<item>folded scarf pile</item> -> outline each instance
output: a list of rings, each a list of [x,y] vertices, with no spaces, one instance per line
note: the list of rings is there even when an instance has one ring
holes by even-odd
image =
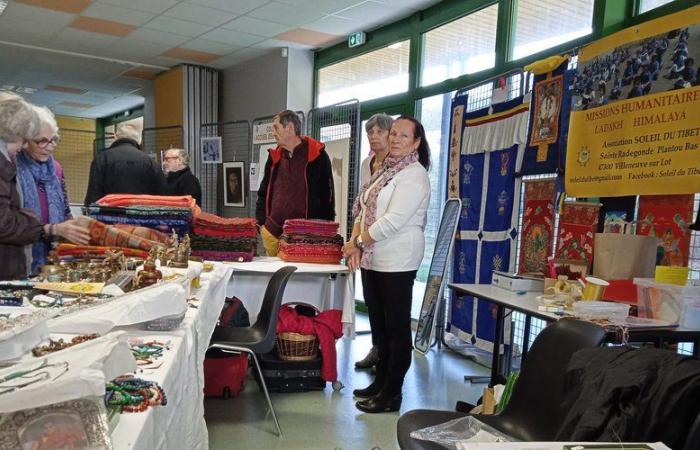
[[[174,229],[179,237],[183,237],[190,232],[190,225],[192,221],[192,209],[179,206],[156,206],[146,205],[124,206],[109,206],[93,205],[83,209],[85,214],[101,222],[112,225],[129,225],[150,228],[169,235]]]
[[[336,222],[314,219],[287,219],[283,226],[283,233],[287,235],[295,235],[300,234],[318,236],[333,237],[337,235],[339,224]]]
[[[283,261],[328,264],[338,264],[342,257],[343,238],[337,234],[339,224],[335,222],[311,219],[291,219],[284,222],[282,235],[279,242],[278,255]]]
[[[245,237],[254,238],[257,236],[256,219],[252,218],[225,218],[217,216],[213,214],[203,212],[195,219],[192,230],[194,234],[216,237]]]
[[[157,240],[151,240],[143,236],[150,235],[149,230],[138,227],[130,228],[129,230],[108,225],[94,219],[84,216],[75,219],[76,223],[87,230],[90,235],[90,244],[98,246],[127,248],[138,249],[148,252],[154,246],[162,243]],[[134,230],[135,233],[129,232]]]
[[[251,262],[255,254],[252,252],[230,252],[226,251],[204,250],[193,250],[190,252],[194,256],[200,257],[205,260],[212,261],[237,262]]]
[[[97,205],[106,206],[149,206],[166,207],[187,208],[191,210],[193,217],[197,217],[201,212],[201,209],[197,206],[195,201],[192,196],[188,195],[182,196],[168,196],[146,195],[122,194],[110,194],[103,197],[97,201]]]
[[[146,259],[148,256],[148,252],[141,250],[126,248],[113,247],[95,246],[86,246],[62,243],[55,248],[56,255],[62,259],[68,257],[91,258],[100,258],[104,257],[105,253],[109,251],[114,252],[122,252],[125,257],[133,257]]]

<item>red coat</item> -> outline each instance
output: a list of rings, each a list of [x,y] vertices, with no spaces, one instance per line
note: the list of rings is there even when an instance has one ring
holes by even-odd
[[[276,329],[277,333],[286,332],[293,332],[301,334],[316,335],[319,341],[319,345],[322,356],[322,361],[321,376],[323,380],[332,382],[337,381],[337,377],[335,339],[342,337],[342,322],[341,324],[342,311],[336,309],[324,311],[314,318],[298,315],[294,308],[290,306],[284,305],[279,309],[279,317]]]

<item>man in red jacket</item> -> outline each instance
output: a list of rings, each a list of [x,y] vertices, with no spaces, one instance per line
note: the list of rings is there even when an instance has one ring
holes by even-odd
[[[273,134],[278,145],[275,149],[270,151],[264,170],[264,176],[259,187],[256,208],[256,215],[267,256],[277,256],[279,239],[284,221],[288,219],[313,219],[334,220],[335,214],[333,174],[330,160],[325,150],[325,145],[307,136],[301,135],[301,121],[294,111],[286,110],[275,115],[273,123]]]

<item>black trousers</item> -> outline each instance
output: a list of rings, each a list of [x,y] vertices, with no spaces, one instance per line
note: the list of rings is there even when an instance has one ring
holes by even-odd
[[[385,396],[394,396],[400,393],[405,375],[410,367],[412,355],[411,312],[412,292],[416,271],[398,272],[383,272],[361,269],[364,296],[368,309],[371,328],[379,350],[379,361],[376,367],[376,381],[381,387],[381,393]]]

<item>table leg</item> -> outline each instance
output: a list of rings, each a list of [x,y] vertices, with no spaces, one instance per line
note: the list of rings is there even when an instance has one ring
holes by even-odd
[[[500,347],[503,340],[504,317],[505,311],[505,307],[498,303],[497,308],[493,348],[492,357],[491,380],[489,384],[491,387],[498,383],[501,377],[500,362]]]

